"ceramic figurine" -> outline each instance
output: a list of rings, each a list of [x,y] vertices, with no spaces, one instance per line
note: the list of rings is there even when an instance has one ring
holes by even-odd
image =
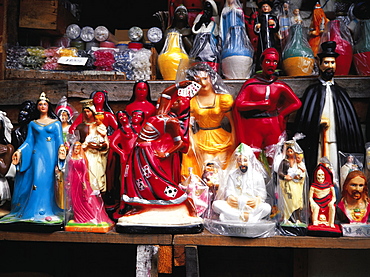
[[[290,18],[292,26],[294,24],[302,24],[302,18],[300,14],[300,9],[296,8],[294,9],[293,10],[293,16]]]
[[[110,142],[110,146],[112,150],[119,155],[120,167],[120,183],[119,190],[117,187],[114,194],[119,193],[117,194],[121,195],[123,194],[125,175],[127,175],[126,165],[128,158],[132,151],[138,135],[141,129],[145,117],[143,111],[134,111],[134,123],[129,114],[125,111],[120,111],[116,114],[119,125],[119,128],[115,131],[111,138]],[[123,215],[124,202],[113,217],[119,217]],[[119,196],[118,196],[117,200],[119,200]]]
[[[8,180],[9,175],[8,175],[10,168],[12,164],[12,156],[14,152],[14,147],[11,143],[11,131],[13,126],[10,120],[7,116],[5,112],[0,111],[0,217],[8,214],[10,209],[9,205],[11,198],[11,192]]]
[[[104,120],[103,124],[107,127],[108,131],[108,136],[109,136],[118,128],[118,124],[115,117],[114,113],[112,109],[109,105],[108,98],[108,92],[106,91],[95,91],[91,93],[89,98],[93,100],[93,104],[95,108],[96,112],[104,112]],[[79,124],[83,121],[83,116],[81,113],[75,120],[70,127],[69,132],[70,134],[74,134],[74,131]]]
[[[345,157],[346,162],[341,166],[340,171],[340,182],[341,188],[342,188],[348,174],[353,171],[358,170],[362,170],[359,167],[357,159],[351,154],[350,154]]]
[[[217,160],[224,170],[227,166],[228,161],[235,148],[234,143],[234,125],[231,110],[233,103],[233,98],[228,92],[227,88],[223,83],[221,77],[212,69],[207,64],[199,63],[187,70],[187,78],[199,83],[201,87],[196,96],[191,99],[190,104],[190,113],[194,121],[194,128],[192,139],[195,149],[194,153],[184,156],[182,166],[182,174],[187,177],[188,167],[192,167],[194,174],[201,176],[202,168],[205,160]],[[231,130],[227,130],[222,125],[222,121],[228,119]]]
[[[245,27],[244,18],[244,13],[242,9],[242,5],[241,5],[239,0],[227,0],[225,1],[225,5],[223,8],[221,12],[220,25],[220,36],[222,44],[222,47],[224,47],[230,27],[235,26],[240,26],[244,28]]]
[[[285,153],[285,157],[281,162],[278,170],[279,188],[279,204],[282,214],[282,221],[280,222],[280,226],[284,234],[305,235],[308,221],[307,220],[306,199],[307,191],[305,183],[307,172],[303,159],[303,153],[298,144],[293,140],[284,141],[283,153]]]
[[[150,90],[149,83],[143,80],[139,80],[135,82],[133,89],[133,93],[128,103],[125,108],[129,116],[132,116],[134,111],[139,110],[144,111],[145,115],[145,119],[149,118],[155,114],[155,107],[152,103]]]
[[[262,61],[260,58],[262,53],[265,49],[272,48],[277,48],[277,43],[276,36],[280,28],[279,26],[279,22],[276,16],[271,13],[273,4],[269,1],[261,1],[257,4],[261,11],[255,23],[254,28],[255,33],[259,35],[259,41],[257,50],[256,61],[256,70],[259,70]]]
[[[329,20],[326,16],[320,4],[317,2],[314,8],[313,12],[312,19],[309,31],[309,41],[308,39],[309,45],[310,45],[315,57],[319,51],[321,36],[325,29],[326,24],[330,21]]]
[[[345,89],[335,83],[333,77],[336,71],[336,58],[339,54],[335,51],[336,47],[336,43],[332,41],[328,41],[321,44],[322,50],[318,55],[320,75],[318,81],[307,88],[302,98],[302,108],[297,112],[295,120],[295,128],[297,133],[303,133],[306,137],[301,140],[300,144],[305,154],[305,160],[308,172],[312,174],[315,169],[318,162],[321,157],[327,157],[333,165],[335,173],[339,172],[338,152],[357,154],[361,155],[364,151],[364,145],[362,131],[356,112]],[[339,177],[334,175],[336,181]]]
[[[220,51],[219,28],[218,24],[215,19],[218,15],[218,11],[216,3],[212,0],[206,0],[204,4],[204,11],[197,16],[192,27],[192,31],[195,35],[193,46],[190,52],[189,51],[189,56],[193,58],[197,61],[205,62],[206,63],[217,72],[219,72],[221,60]]]
[[[196,216],[196,211],[193,203],[179,186],[180,176],[179,154],[187,151],[188,145],[183,140],[183,133],[180,119],[182,115],[189,116],[189,100],[193,94],[186,88],[193,83],[189,81],[183,81],[167,88],[163,91],[161,97],[166,99],[165,103],[161,103],[157,111],[165,111],[169,113],[160,113],[148,119],[138,136],[135,146],[127,162],[128,168],[124,183],[124,193],[121,197],[125,204],[125,214],[119,218],[115,228],[119,232],[139,233],[162,232],[166,233],[189,232],[199,232],[203,229],[202,219]]]
[[[178,6],[183,5],[187,8],[188,12],[188,22],[189,26],[193,26],[196,16],[202,11],[203,7],[203,1],[201,0],[168,0],[168,24],[170,27],[173,23],[175,11]]]
[[[191,27],[192,26],[188,24],[188,12],[187,7],[183,5],[180,5],[175,8],[173,21],[172,23],[167,29],[164,33],[164,38],[168,37],[168,33],[173,32],[171,31],[175,30],[181,34],[180,39],[185,50],[187,54],[191,51],[193,43],[193,35]]]
[[[22,223],[20,228],[24,225],[31,224],[30,229],[34,230],[38,228],[52,231],[57,230],[61,230],[63,222],[63,211],[57,206],[54,189],[55,179],[54,170],[59,159],[64,161],[65,157],[58,156],[60,147],[64,148],[61,123],[56,119],[57,117],[51,108],[51,105],[44,92],[40,96],[36,104],[39,115],[37,119],[29,123],[27,137],[25,141],[17,150],[13,155],[12,162],[17,166],[17,171],[12,199],[11,212],[0,220],[0,228],[8,228],[17,227],[17,223]],[[27,230],[27,226],[23,227]]]
[[[279,62],[279,55],[276,49],[272,48],[267,48],[261,56],[263,74],[258,74],[245,82],[235,100],[233,110],[233,116],[236,128],[236,135],[237,143],[243,143],[255,148],[265,150],[278,142],[280,136],[286,129],[286,123],[290,114],[300,108],[301,102],[289,86],[284,82],[277,80],[277,77],[273,75]],[[271,165],[272,159],[269,160]]]
[[[279,25],[278,37],[280,41],[281,49],[284,49],[288,38],[289,36],[289,29],[292,24],[296,24],[291,22],[291,18],[292,14],[290,3],[289,1],[284,1],[281,7],[278,15]]]
[[[107,129],[103,123],[104,113],[93,112],[94,121],[88,125],[88,132],[82,145],[84,151],[88,162],[89,178],[90,184],[93,190],[97,193],[102,193],[106,192],[106,177],[107,155],[109,148],[109,142],[107,134]],[[87,105],[92,106],[90,101]],[[84,109],[88,109],[85,104]]]
[[[72,124],[74,117],[79,113],[69,104],[68,104],[66,96],[63,96],[57,105],[56,109],[55,111],[58,117],[61,122],[63,131],[63,138],[66,143],[67,141],[67,136],[69,133],[69,129],[71,124]]]
[[[12,138],[11,142],[15,149],[16,150],[21,145],[22,145],[27,135],[28,125],[32,120],[36,119],[37,113],[36,104],[32,101],[28,100],[23,102],[20,106],[20,110],[18,116],[18,123],[19,127],[12,130]]]
[[[342,197],[339,202],[337,207],[336,214],[343,231],[343,236],[356,237],[369,237],[370,231],[369,217],[370,209],[368,191],[368,184],[364,173],[358,170],[354,170],[349,173],[344,183],[342,191]]]
[[[335,224],[336,198],[335,187],[333,181],[333,175],[330,169],[325,166],[324,164],[320,163],[316,168],[314,172],[314,178],[311,184],[309,192],[309,198],[311,213],[311,223],[308,227],[308,234],[312,235],[325,236],[341,236],[341,231],[339,226]]]
[[[326,28],[326,29],[322,35],[321,39],[321,43],[328,41],[335,41],[337,46],[336,47],[336,52],[340,55],[336,59],[337,68],[335,75],[348,75],[352,64],[353,56],[353,42],[351,34],[346,24],[342,20],[336,19],[328,22]]]
[[[302,32],[303,24],[295,24],[290,27],[289,34],[289,39],[282,53],[282,60],[283,68],[285,72],[288,76],[303,76],[312,75],[315,63],[313,52],[310,47]]]
[[[250,237],[269,236],[273,235],[274,231],[275,223],[266,221],[271,211],[271,205],[266,202],[268,196],[266,188],[266,182],[268,181],[267,174],[262,165],[256,158],[251,148],[244,144],[240,144],[236,149],[227,176],[227,181],[220,186],[216,198],[212,205],[212,208],[216,216],[206,221],[206,226],[211,232],[225,235]],[[243,230],[243,232],[238,231],[238,229]]]
[[[82,149],[82,144],[78,141],[74,142],[69,155],[68,162],[67,160],[68,166],[66,177],[67,207],[68,206],[66,217],[67,222],[65,228],[66,231],[91,232],[105,233],[112,229],[114,224],[109,218],[105,211],[103,199],[100,194],[94,193],[89,182],[88,162]]]

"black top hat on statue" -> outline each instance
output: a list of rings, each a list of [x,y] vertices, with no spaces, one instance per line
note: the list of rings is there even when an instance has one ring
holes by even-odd
[[[324,58],[325,57],[332,57],[337,58],[339,55],[339,53],[335,52],[336,46],[336,42],[334,41],[327,41],[321,44],[321,46],[322,52],[321,52],[317,54],[320,59]]]
[[[274,2],[265,0],[263,1],[262,1],[257,4],[260,9],[262,6],[262,5],[267,4],[272,8],[273,7],[273,3]]]

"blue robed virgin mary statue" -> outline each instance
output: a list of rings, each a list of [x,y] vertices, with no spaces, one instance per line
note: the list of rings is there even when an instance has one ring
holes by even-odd
[[[66,150],[63,143],[62,127],[60,122],[52,110],[51,105],[45,93],[41,93],[40,97],[37,102],[37,109],[39,113],[38,119],[34,120],[29,123],[27,136],[24,142],[13,155],[12,163],[16,165],[17,171],[15,178],[14,191],[12,201],[11,212],[0,220],[0,229],[8,224],[33,223],[44,225],[62,225],[63,221],[63,210],[59,208],[56,201],[54,185],[55,185],[55,168],[58,162],[64,162],[66,154]]]

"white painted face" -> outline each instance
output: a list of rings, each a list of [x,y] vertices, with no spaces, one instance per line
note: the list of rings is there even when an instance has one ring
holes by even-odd
[[[320,184],[324,183],[325,179],[325,174],[323,170],[321,169],[320,168],[317,172],[317,180]]]

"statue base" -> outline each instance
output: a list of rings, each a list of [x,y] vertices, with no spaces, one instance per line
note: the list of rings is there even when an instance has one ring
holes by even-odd
[[[63,223],[55,224],[48,224],[29,222],[14,222],[12,223],[0,223],[0,231],[4,231],[25,232],[31,232],[46,233],[50,233],[58,231],[63,231],[64,228]]]
[[[281,235],[288,236],[306,236],[307,234],[307,224],[300,223],[300,224],[295,223],[287,224],[280,223],[278,227],[281,234]]]
[[[370,224],[362,223],[353,223],[351,224],[341,224],[342,229],[343,233],[343,236],[350,237],[370,237]]]
[[[334,228],[324,225],[317,225],[319,226],[310,225],[308,226],[308,230],[307,235],[311,236],[328,237],[338,237],[342,236],[342,232],[340,226],[336,224]]]
[[[271,221],[263,220],[257,223],[251,223],[236,221],[238,222],[224,222],[217,220],[205,219],[205,225],[207,230],[214,234],[222,235],[226,236],[245,237],[251,238],[268,237],[275,236],[276,232],[275,233],[276,227],[276,223]]]
[[[176,234],[187,233],[185,234],[194,233],[198,233],[202,232],[204,228],[203,223],[203,218],[197,217],[187,203],[182,203],[178,205],[171,205],[165,206],[153,205],[135,206],[123,216],[119,218],[115,228],[116,232],[123,233],[131,233],[144,234],[155,233]]]
[[[113,224],[105,223],[98,224],[90,223],[77,223],[72,220],[71,220],[66,224],[65,229],[65,231],[74,232],[81,232],[100,233],[106,233],[113,229],[114,225]]]

